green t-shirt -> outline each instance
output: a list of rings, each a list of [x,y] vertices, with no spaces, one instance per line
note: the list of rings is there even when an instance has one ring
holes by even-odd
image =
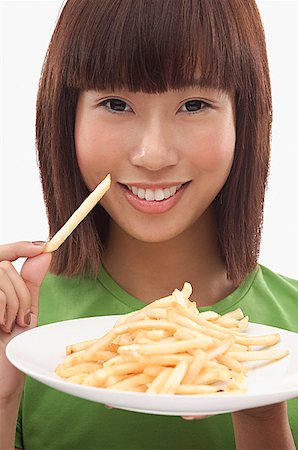
[[[20,448],[44,450],[49,449],[102,449],[138,449],[184,449],[235,449],[231,414],[219,415],[202,420],[187,421],[179,417],[143,414],[114,409],[110,410],[103,405],[71,396],[55,390],[27,377],[26,379],[17,427],[16,446]],[[133,297],[118,286],[102,268],[98,279],[76,278],[69,279],[62,276],[47,275],[42,285],[39,321],[40,325],[64,320],[101,315],[124,314],[143,307],[144,303]],[[298,332],[298,282],[276,274],[264,267],[259,265],[233,293],[213,306],[199,310],[210,309],[222,314],[239,307],[249,316],[250,321],[274,326]],[[296,445],[298,445],[298,399],[288,401],[288,413]]]

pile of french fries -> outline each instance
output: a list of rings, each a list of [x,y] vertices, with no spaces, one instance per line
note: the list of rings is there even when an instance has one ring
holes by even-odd
[[[56,368],[56,374],[70,382],[103,388],[123,391],[170,394],[203,394],[245,392],[246,388],[245,378],[247,374],[246,361],[271,361],[280,359],[289,354],[285,349],[267,349],[281,340],[278,333],[261,336],[247,336],[248,319],[239,308],[222,316],[212,311],[199,312],[196,303],[189,300],[192,290],[190,283],[185,283],[182,290],[175,289],[171,295],[157,300],[138,311],[122,316],[108,333],[99,338],[67,346],[65,361]]]

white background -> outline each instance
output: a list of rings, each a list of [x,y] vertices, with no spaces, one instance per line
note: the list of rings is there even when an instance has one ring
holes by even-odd
[[[49,40],[63,2],[54,0],[20,1],[0,1],[0,171],[0,244],[20,240],[47,240],[47,223],[36,163],[34,137],[35,115],[35,103],[39,76]],[[297,206],[298,182],[298,87],[298,1],[274,0],[258,0],[266,34],[273,94],[273,104],[274,110],[271,167],[268,190],[265,205],[265,217],[260,258],[260,262],[278,272],[298,279],[298,210]]]

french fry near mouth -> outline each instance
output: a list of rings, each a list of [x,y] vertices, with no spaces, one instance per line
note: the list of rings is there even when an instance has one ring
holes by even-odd
[[[109,173],[106,177],[90,194],[82,203],[78,208],[61,228],[50,240],[45,246],[44,253],[49,253],[54,251],[58,249],[62,243],[66,240],[73,231],[79,224],[88,214],[93,208],[100,200],[110,187],[111,183],[111,176]]]

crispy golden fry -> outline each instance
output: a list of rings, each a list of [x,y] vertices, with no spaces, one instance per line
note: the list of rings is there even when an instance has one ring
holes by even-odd
[[[111,183],[111,177],[109,173],[104,180],[94,189],[67,221],[62,227],[51,239],[45,246],[44,251],[46,253],[52,252],[58,249],[60,246],[87,215],[100,200],[110,187]]]
[[[200,315],[203,318],[208,321],[212,321],[217,319],[221,316],[220,315],[213,311],[204,311],[206,312],[201,312]]]
[[[240,308],[237,308],[237,309],[222,315],[222,317],[228,318],[226,317],[237,319],[235,320],[240,320],[245,316]]]
[[[239,352],[228,352],[227,355],[233,358],[238,361],[248,361],[269,360],[276,360],[281,359],[288,355],[288,351],[286,350],[257,350],[259,351]]]
[[[242,331],[246,329],[247,329],[249,323],[249,319],[248,316],[245,316],[243,319],[239,320],[238,325],[238,329]]]
[[[177,388],[181,383],[188,369],[188,364],[186,361],[182,361],[177,364],[175,368],[173,368],[171,373],[165,382],[164,386],[163,386],[161,391],[162,393],[173,394],[175,393]]]
[[[66,355],[69,355],[73,353],[85,350],[94,344],[99,340],[97,339],[91,339],[93,340],[89,340],[81,342],[75,344],[69,345],[66,348]]]
[[[56,374],[68,381],[85,385],[123,391],[140,392],[155,394],[196,395],[245,392],[245,376],[248,370],[243,363],[247,361],[273,361],[284,357],[289,353],[285,350],[268,348],[279,342],[280,337],[278,333],[261,336],[247,336],[248,317],[239,308],[221,316],[213,311],[199,312],[195,303],[188,300],[192,290],[190,283],[185,283],[182,290],[175,289],[171,296],[161,298],[139,310],[121,317],[110,331],[100,338],[73,344],[67,346],[67,355],[62,363],[56,369]]]
[[[207,394],[211,394],[220,392],[221,390],[218,386],[202,385],[193,385],[195,384],[190,385],[184,384],[182,384],[178,386],[176,390],[176,394],[188,395]]]
[[[193,384],[196,378],[200,372],[205,362],[206,358],[206,354],[201,349],[194,357],[190,364],[189,363],[188,369],[182,381],[183,384],[189,384],[189,385]]]
[[[146,392],[149,393],[159,393],[161,392],[166,381],[170,375],[173,369],[169,368],[165,368],[152,382],[148,388]]]
[[[100,369],[102,366],[102,364],[96,363],[84,363],[82,364],[78,364],[74,366],[68,367],[66,368],[62,363],[61,365],[57,367],[56,372],[57,375],[62,377],[67,378],[83,373],[87,374],[96,370]]]
[[[83,384],[85,380],[88,375],[87,373],[82,373],[75,375],[68,378],[67,381],[70,382],[77,384]]]
[[[64,363],[65,367],[70,367],[74,366],[78,364],[93,362],[104,362],[109,359],[115,355],[115,353],[104,350],[99,350],[95,352],[92,352],[88,353],[88,351],[84,352],[77,352],[70,355],[66,357]]]
[[[246,370],[244,366],[238,361],[232,357],[227,355],[228,354],[224,354],[217,357],[217,360],[222,364],[229,368],[231,370],[235,372],[240,372],[238,373],[246,372]]]
[[[157,321],[155,320],[143,320],[134,322],[126,323],[122,325],[118,326],[113,329],[116,334],[119,334],[126,333],[140,329],[150,329],[148,330],[155,329],[170,330],[172,331],[177,329],[178,327],[176,324],[168,322],[167,320],[162,320],[162,319]]]
[[[264,336],[260,336],[244,337],[237,336],[235,337],[235,341],[236,343],[248,346],[252,345],[253,346],[271,346],[279,342],[280,340],[280,335],[277,333],[268,335]]]
[[[145,374],[136,374],[138,375],[133,375],[123,380],[109,386],[109,388],[119,390],[131,390],[131,388],[137,387],[141,385],[145,385],[151,382],[153,377]]]
[[[179,353],[195,348],[208,348],[213,344],[213,340],[208,337],[200,338],[190,339],[186,341],[167,342],[163,344],[143,345],[135,344],[128,346],[122,346],[118,351],[120,354],[132,351],[136,351],[144,355],[159,355],[166,354]]]

